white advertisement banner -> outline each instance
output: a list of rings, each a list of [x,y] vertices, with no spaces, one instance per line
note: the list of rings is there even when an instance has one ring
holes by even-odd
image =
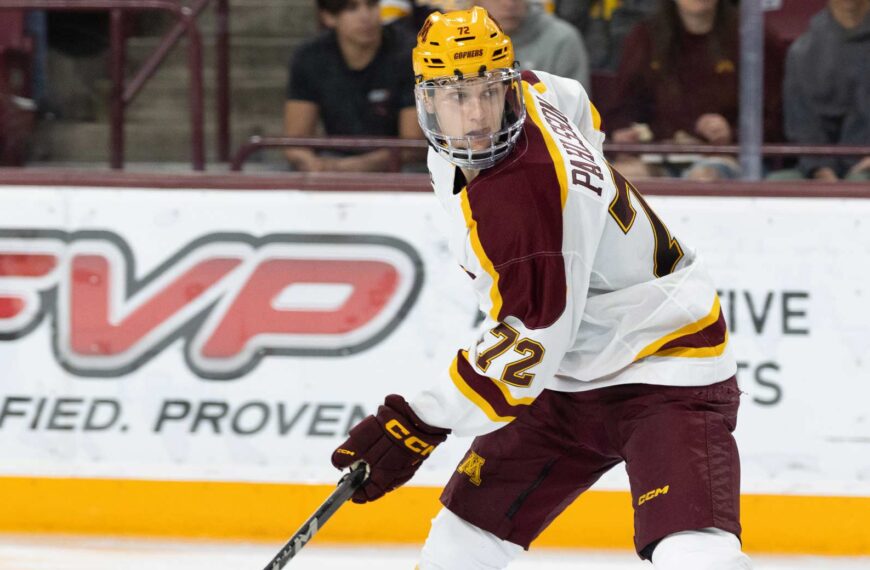
[[[410,395],[444,373],[456,350],[471,339],[479,317],[470,283],[447,250],[444,216],[432,194],[99,189],[6,187],[0,191],[0,455],[0,475],[326,483],[338,478],[328,459],[353,424],[374,410],[388,392]],[[744,393],[737,435],[742,455],[744,493],[870,495],[870,256],[870,201],[828,199],[653,197],[649,200],[675,236],[703,253],[717,282],[739,362],[738,380]],[[425,463],[414,483],[441,486],[449,477],[471,440],[453,437]],[[597,488],[627,489],[625,474],[620,467],[602,479]]]

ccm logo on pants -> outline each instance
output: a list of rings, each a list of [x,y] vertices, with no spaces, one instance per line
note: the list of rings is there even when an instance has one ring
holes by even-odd
[[[640,496],[638,500],[638,506],[660,495],[668,494],[669,489],[669,485],[664,486],[664,487],[653,490]]]

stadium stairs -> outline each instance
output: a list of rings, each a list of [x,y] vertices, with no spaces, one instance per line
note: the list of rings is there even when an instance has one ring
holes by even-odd
[[[287,77],[287,64],[295,46],[318,30],[313,0],[230,0],[231,151],[255,134],[278,134],[282,131],[284,95]],[[109,108],[108,49],[96,56],[72,57],[51,48],[48,58],[48,85],[50,112],[38,121],[29,166],[91,166],[107,168],[109,157]],[[189,169],[191,156],[186,41],[182,38],[127,109],[125,125],[125,158],[128,168],[165,166]],[[209,7],[199,17],[199,27],[203,37],[205,97],[205,135],[208,166],[216,169],[215,84],[215,8]],[[137,20],[127,41],[127,78],[131,77],[158,45],[161,37],[171,26],[172,20],[159,14],[149,14]],[[283,161],[278,154],[262,153],[264,160],[272,160],[272,165],[260,164],[267,169],[283,169]]]

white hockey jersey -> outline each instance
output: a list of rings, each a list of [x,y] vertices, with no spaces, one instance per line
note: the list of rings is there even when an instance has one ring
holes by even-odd
[[[511,421],[544,390],[582,391],[629,383],[681,386],[708,385],[729,378],[737,372],[716,290],[696,253],[670,231],[635,188],[607,163],[602,154],[598,115],[579,82],[541,72],[522,72],[527,118],[513,152],[495,166],[483,171],[466,186],[460,171],[430,148],[428,162],[435,192],[451,219],[450,245],[459,262],[471,277],[485,320],[474,343],[459,350],[442,377],[410,401],[412,407],[425,422],[465,435],[487,434]]]

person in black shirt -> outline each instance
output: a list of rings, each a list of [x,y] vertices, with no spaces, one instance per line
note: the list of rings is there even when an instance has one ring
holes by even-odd
[[[319,121],[327,135],[422,138],[416,117],[411,60],[412,38],[406,37],[397,29],[380,25],[378,0],[318,0],[319,15],[329,31],[299,46],[291,61],[285,106],[285,135],[292,137],[314,136]],[[286,156],[295,169],[302,171],[375,171],[387,169],[390,158],[389,151],[383,149],[345,156],[323,156],[303,148],[291,148],[286,151]]]

